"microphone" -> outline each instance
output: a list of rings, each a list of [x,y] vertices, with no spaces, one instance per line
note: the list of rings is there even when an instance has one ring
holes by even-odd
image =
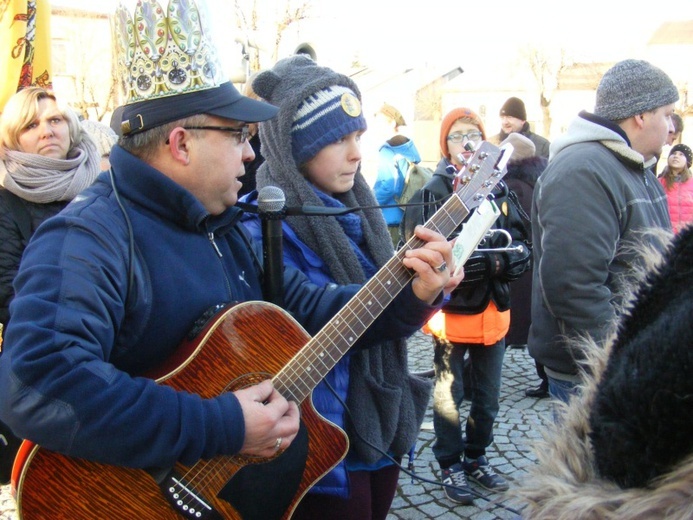
[[[265,300],[283,307],[283,290],[284,278],[283,273],[284,267],[282,238],[283,240],[282,220],[285,215],[285,194],[280,188],[273,186],[266,186],[258,191],[258,211],[262,224],[263,264],[264,273],[263,282],[263,293]]]

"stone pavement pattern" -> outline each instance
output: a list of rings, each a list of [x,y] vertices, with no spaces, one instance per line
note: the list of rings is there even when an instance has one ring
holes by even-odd
[[[551,420],[549,399],[538,400],[525,397],[523,390],[538,383],[533,360],[524,349],[507,349],[504,363],[500,408],[494,432],[494,441],[487,451],[487,455],[493,467],[510,481],[511,489],[514,483],[525,477],[528,466],[536,463],[531,449],[532,441],[541,438],[541,426]],[[463,519],[474,520],[515,519],[522,506],[514,499],[487,491],[473,484],[471,488],[489,500],[477,498],[472,506],[457,505],[445,498],[443,489],[438,483],[439,471],[431,449],[434,439],[432,424],[432,410],[429,406],[417,444],[413,470],[417,475],[433,482],[420,482],[402,473],[397,494],[387,520],[419,520],[433,518],[444,520]],[[418,333],[410,339],[410,365],[412,371],[425,371],[432,367],[433,351],[430,337]],[[9,492],[9,486],[2,486],[0,490],[0,520],[17,520],[14,501]],[[462,413],[463,418],[468,414],[468,401],[464,402]]]

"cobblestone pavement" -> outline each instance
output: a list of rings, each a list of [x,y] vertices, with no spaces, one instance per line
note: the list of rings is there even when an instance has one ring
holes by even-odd
[[[525,397],[524,389],[537,383],[533,360],[524,349],[509,348],[506,352],[504,364],[500,408],[494,432],[494,442],[486,453],[497,472],[505,476],[512,483],[521,480],[526,474],[526,468],[535,462],[531,449],[531,442],[540,437],[541,426],[551,419],[548,399],[533,399]],[[414,480],[403,472],[388,520],[418,520],[432,518],[443,520],[463,519],[474,520],[515,519],[522,506],[514,499],[486,491],[472,484],[474,490],[486,498],[476,498],[474,506],[463,506],[455,504],[445,498],[443,488],[437,484],[439,473],[431,448],[434,440],[432,424],[432,411],[429,406],[419,438],[413,470],[418,476],[431,482]],[[412,371],[425,371],[432,367],[432,339],[418,332],[410,340],[410,364]],[[16,520],[15,505],[9,491],[9,486],[2,486],[0,490],[0,520]],[[466,418],[467,409],[461,411]],[[463,407],[469,406],[466,400]]]
[[[551,419],[549,399],[527,398],[524,394],[525,389],[538,383],[534,362],[525,349],[508,348],[506,352],[503,369],[500,406],[494,429],[494,441],[487,451],[487,456],[494,469],[509,480],[512,490],[513,482],[521,480],[526,474],[526,468],[536,462],[531,447],[532,441],[541,438],[541,427]],[[432,518],[443,520],[463,519],[476,520],[516,519],[521,511],[521,504],[512,498],[487,491],[472,483],[472,491],[479,493],[483,498],[476,498],[472,506],[457,505],[445,497],[443,488],[439,484],[439,469],[432,452],[434,437],[432,422],[432,407],[429,406],[420,432],[413,469],[418,476],[434,482],[418,481],[405,474],[401,475],[398,490],[387,520],[416,520]],[[410,339],[410,366],[412,371],[423,371],[431,368],[433,361],[432,338],[419,333]],[[461,412],[462,418],[467,418],[469,403],[465,399]]]

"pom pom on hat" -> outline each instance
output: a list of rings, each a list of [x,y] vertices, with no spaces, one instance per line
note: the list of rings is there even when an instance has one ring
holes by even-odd
[[[367,125],[359,100],[354,92],[349,88],[339,85],[334,85],[315,92],[302,101],[294,116],[291,132],[292,142],[292,154],[297,165],[302,165],[317,154],[324,147],[355,131],[367,129]]]
[[[676,102],[679,98],[678,91],[669,76],[660,69],[643,60],[628,59],[620,62],[615,65],[604,74],[597,88],[596,94],[595,115],[614,121],[625,119]]]
[[[509,116],[514,117],[523,121],[526,121],[527,119],[526,109],[523,101],[516,97],[510,97],[503,105],[500,110],[499,114],[502,118],[502,116]]]
[[[690,168],[693,162],[693,152],[690,147],[684,144],[680,143],[681,144],[677,144],[671,148],[669,155],[670,156],[675,152],[681,152],[686,157],[687,167]]]
[[[81,125],[84,130],[92,139],[96,145],[100,157],[104,157],[110,155],[111,148],[116,144],[118,137],[116,133],[108,126],[97,121],[89,120],[81,120]]]
[[[506,144],[510,143],[513,147],[513,151],[508,162],[513,163],[532,157],[536,155],[536,146],[530,139],[518,133],[513,132],[504,140],[500,144],[501,147]]]
[[[449,159],[450,155],[447,138],[450,130],[454,123],[460,119],[466,119],[477,126],[482,134],[482,139],[486,140],[485,128],[481,119],[475,112],[470,109],[465,107],[461,107],[452,110],[444,117],[441,123],[440,138],[440,147],[442,155]]]

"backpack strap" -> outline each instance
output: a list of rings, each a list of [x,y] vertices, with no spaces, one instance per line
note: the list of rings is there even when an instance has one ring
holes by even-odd
[[[31,237],[31,216],[28,210],[18,196],[6,189],[0,189],[0,195],[6,202],[8,208],[14,217],[22,238],[27,243]]]

